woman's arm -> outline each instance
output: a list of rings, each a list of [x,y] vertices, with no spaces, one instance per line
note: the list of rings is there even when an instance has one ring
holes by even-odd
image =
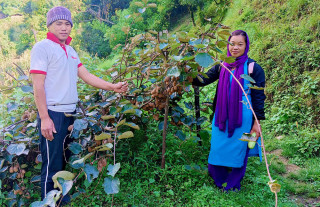
[[[264,90],[261,90],[251,89],[252,106],[257,116],[258,120],[265,120],[264,104],[266,97],[264,93]],[[249,75],[257,82],[253,85],[260,87],[265,87],[265,75],[264,71],[261,67],[261,66],[256,63],[254,65],[253,71],[254,72]]]
[[[200,81],[197,77],[193,79],[192,85],[197,86],[205,86],[210,84],[219,79],[220,71],[220,65],[216,65],[210,69],[206,74],[208,77],[209,78],[204,78],[204,77],[200,75],[200,76],[203,80],[203,82]]]
[[[264,90],[261,90],[251,89],[251,96],[252,106],[258,120],[259,125],[260,124],[260,120],[265,120],[264,102],[265,102],[266,97],[264,93]],[[253,84],[259,87],[265,87],[265,75],[264,71],[261,67],[261,66],[256,63],[254,65],[253,71],[250,75],[256,82],[257,83]],[[253,125],[250,133],[256,133],[256,138],[260,137],[260,133],[259,126],[253,116]]]

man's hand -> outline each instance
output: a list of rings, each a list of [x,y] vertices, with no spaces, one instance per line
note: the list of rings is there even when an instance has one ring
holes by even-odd
[[[54,138],[53,133],[57,133],[53,122],[50,118],[43,118],[45,119],[41,119],[41,132],[44,137],[50,141],[52,141]]]
[[[250,134],[256,133],[256,138],[257,140],[260,136],[260,133],[259,126],[256,121],[255,119],[254,124],[250,132]],[[260,122],[259,123],[260,125]]]
[[[114,92],[121,93],[126,92],[128,89],[128,83],[126,82],[118,82],[120,83],[113,84],[113,88]]]

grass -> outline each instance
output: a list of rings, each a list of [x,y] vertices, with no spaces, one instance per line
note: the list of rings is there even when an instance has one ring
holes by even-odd
[[[260,163],[259,158],[249,158],[246,175],[242,183],[242,188],[240,192],[235,192],[225,193],[216,188],[212,179],[208,176],[207,169],[207,158],[209,151],[209,141],[204,142],[201,147],[191,139],[182,143],[179,139],[173,136],[176,129],[169,126],[169,133],[167,138],[166,169],[160,169],[161,155],[161,134],[156,129],[156,123],[152,122],[148,124],[145,134],[140,131],[140,135],[119,145],[117,161],[121,163],[121,169],[118,173],[121,189],[119,193],[115,195],[114,200],[115,206],[274,206],[274,195],[271,193],[267,184],[268,180],[264,163]],[[269,161],[272,160],[271,169],[273,179],[277,179],[282,186],[279,196],[279,206],[301,206],[305,204],[294,203],[293,198],[299,198],[308,199],[317,197],[316,189],[319,185],[319,181],[313,180],[314,176],[319,176],[319,160],[313,159],[305,163],[306,168],[303,168],[299,171],[286,177],[282,176],[286,171],[285,164],[280,161],[275,155],[268,155]],[[105,194],[101,186],[101,180],[96,189],[97,180],[86,191],[95,193],[91,196],[83,195],[72,203],[71,206],[94,206],[111,205],[112,196]],[[192,169],[186,168],[188,164]]]
[[[320,206],[320,194],[319,127],[317,116],[320,108],[318,96],[319,84],[319,40],[320,18],[318,14],[320,6],[318,1],[303,0],[261,1],[235,0],[230,7],[223,23],[234,29],[242,29],[248,32],[251,42],[250,56],[258,61],[264,67],[267,77],[267,121],[263,122],[265,142],[267,151],[282,150],[281,155],[268,154],[272,178],[278,180],[282,187],[279,196],[279,206]],[[182,142],[174,136],[175,128],[169,126],[165,169],[160,169],[162,139],[161,132],[157,130],[157,124],[150,120],[146,128],[138,133],[135,138],[121,142],[117,149],[117,162],[121,162],[121,168],[117,175],[121,183],[119,193],[114,196],[114,206],[274,206],[274,196],[270,191],[267,184],[268,180],[264,163],[260,163],[257,158],[250,158],[246,175],[242,183],[242,188],[240,192],[223,193],[215,187],[213,182],[207,173],[207,158],[209,151],[209,139],[203,139],[203,145],[199,146],[192,140]],[[89,186],[81,186],[87,193],[73,200],[70,206],[111,206],[112,195],[106,195],[102,186],[103,180],[98,178]],[[98,60],[94,58],[84,59],[83,63],[94,67],[87,69],[99,76],[103,76],[103,71],[111,67],[119,55],[115,55],[105,60]],[[186,15],[173,27],[173,31],[188,30],[192,27],[190,16]],[[204,94],[209,94],[209,101],[213,96],[216,87],[212,86],[203,89]],[[287,167],[294,164],[298,165],[300,169],[289,172]],[[192,101],[194,97],[184,97],[183,101]],[[25,53],[20,57],[26,59],[29,53]],[[202,103],[207,97],[201,95]],[[3,63],[3,68],[8,67]],[[36,193],[33,198],[38,198]]]
[[[251,41],[250,56],[259,62],[265,70],[267,77],[267,121],[263,122],[264,137],[267,151],[282,150],[282,154],[268,154],[272,178],[278,180],[282,187],[279,196],[279,206],[320,206],[320,177],[319,148],[319,133],[316,115],[320,107],[315,94],[311,90],[317,90],[318,81],[317,72],[319,68],[319,58],[316,47],[319,43],[319,15],[315,15],[320,7],[319,2],[306,0],[268,1],[250,1],[235,0],[231,5],[222,24],[229,25],[233,29],[242,29],[248,32]],[[267,184],[268,180],[264,163],[260,163],[257,158],[250,158],[246,175],[242,183],[242,188],[240,192],[223,193],[216,188],[212,180],[208,175],[206,170],[209,147],[209,139],[204,141],[203,146],[199,146],[191,140],[182,143],[173,136],[174,129],[169,127],[166,169],[160,169],[161,143],[161,133],[156,130],[157,126],[152,121],[147,128],[147,140],[141,141],[141,135],[123,144],[117,159],[122,165],[118,175],[121,181],[121,192],[115,196],[115,206],[274,206],[274,196],[270,191]],[[85,204],[91,206],[110,205],[112,198],[104,194],[103,189],[98,187],[98,194],[92,197],[82,196],[73,203],[74,207]],[[172,31],[187,30],[190,26],[190,19],[187,14],[184,21],[179,22]],[[205,94],[214,94],[214,86],[202,89]],[[300,167],[291,172],[287,167],[294,164]],[[191,170],[187,170],[186,165],[195,166]],[[192,97],[184,97],[184,100],[192,101]],[[136,148],[132,148],[132,143],[136,143]],[[94,184],[87,191],[92,191]],[[202,95],[202,101],[207,101]]]

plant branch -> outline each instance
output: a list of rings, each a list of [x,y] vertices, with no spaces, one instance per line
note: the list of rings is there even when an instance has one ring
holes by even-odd
[[[261,146],[263,150],[266,167],[268,175],[270,181],[273,181],[270,173],[268,161],[266,156],[266,152],[265,148],[264,141],[261,129],[261,126],[255,113],[249,100],[248,96],[239,80],[235,77],[235,76],[231,71],[230,69],[223,65],[224,64],[220,62],[220,65],[224,68],[232,75],[234,81],[235,80],[237,82],[244,94],[252,112],[259,129],[261,140]],[[276,207],[277,205],[277,193],[275,193],[276,201]],[[216,61],[218,61],[217,59]]]
[[[4,128],[3,127],[3,132],[5,132],[9,130],[11,129],[8,129],[14,126],[23,122],[27,121],[29,119],[24,119],[22,120],[21,120],[10,125]]]
[[[162,150],[162,155],[161,168],[164,169],[165,167],[165,160],[166,144],[166,137],[167,131],[168,119],[169,103],[169,96],[167,95],[166,99],[165,112],[163,128],[163,132],[162,137],[163,135]]]

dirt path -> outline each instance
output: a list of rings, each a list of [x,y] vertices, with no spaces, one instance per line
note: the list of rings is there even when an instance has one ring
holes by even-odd
[[[282,149],[277,149],[270,152],[267,152],[268,155],[276,155],[277,158],[285,165],[286,171],[283,175],[283,177],[287,178],[291,173],[295,173],[299,171],[302,168],[294,164],[290,164],[288,159],[286,157],[282,156]],[[296,203],[296,204],[301,205],[308,207],[314,207],[319,206],[320,202],[320,198],[308,198],[298,195],[292,195],[288,197]],[[272,161],[271,164],[269,165],[272,165]]]
[[[286,173],[282,176],[287,177],[290,173],[294,173],[300,170],[301,168],[298,166],[294,164],[289,164],[289,160],[285,157],[281,155],[282,153],[282,149],[277,149],[270,152],[267,152],[267,154],[273,154],[277,156],[281,162],[285,165],[286,169]]]

